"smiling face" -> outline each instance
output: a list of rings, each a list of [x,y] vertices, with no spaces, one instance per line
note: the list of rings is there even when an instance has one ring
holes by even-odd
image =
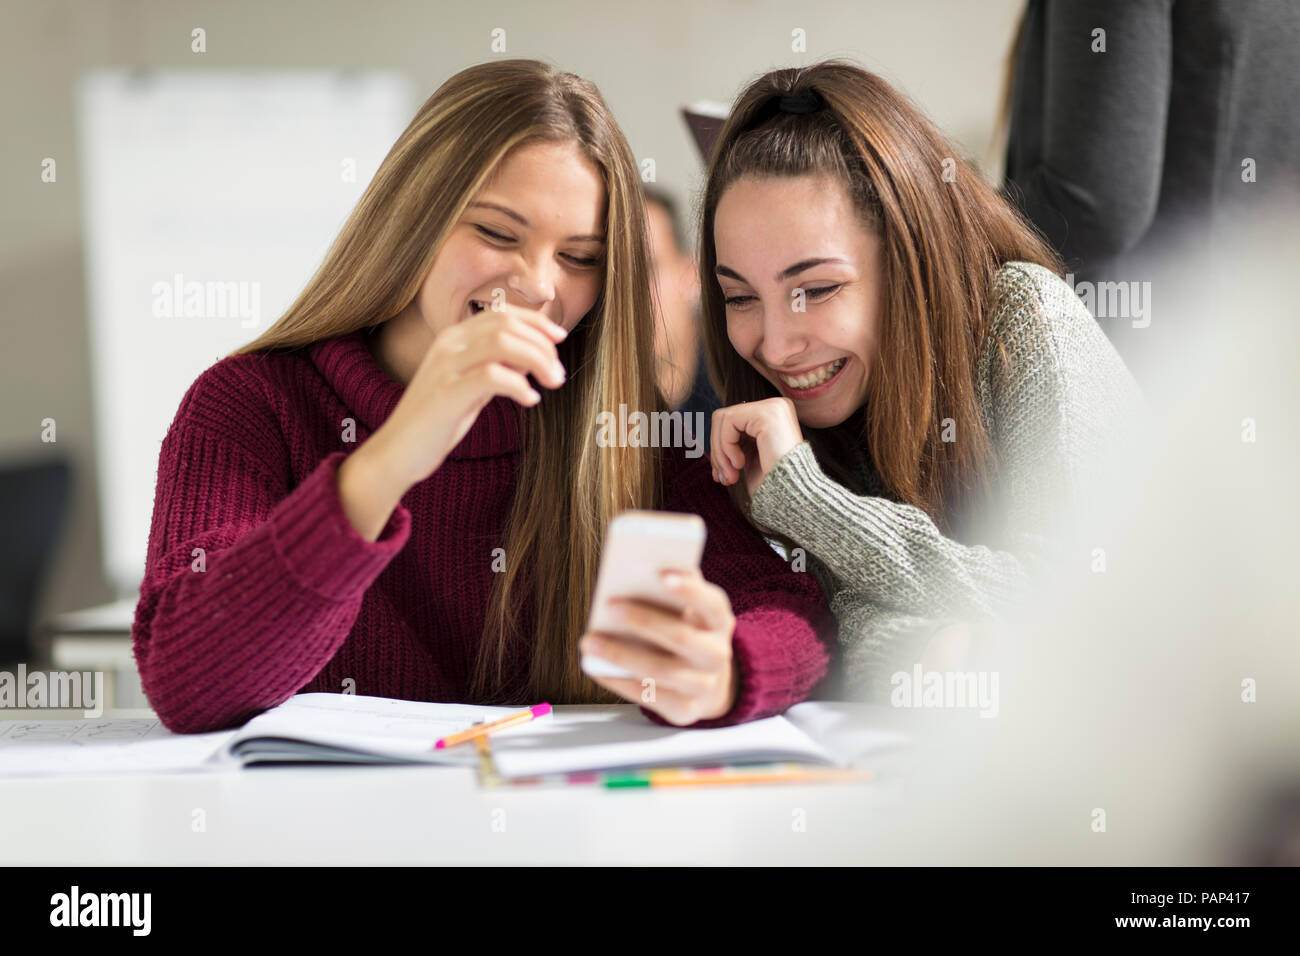
[[[727,188],[717,204],[714,222],[716,274],[725,301],[728,338],[737,352],[794,404],[801,424],[822,429],[840,424],[865,404],[872,359],[876,349],[882,271],[880,238],[866,225],[842,182],[822,176],[763,178],[744,176]],[[804,311],[796,311],[800,289]]]
[[[535,142],[522,145],[507,155],[493,177],[473,200],[447,237],[411,306],[432,336],[493,304],[494,290],[500,289],[506,302],[539,311],[571,331],[596,302],[603,278],[606,193],[600,169],[572,142]]]

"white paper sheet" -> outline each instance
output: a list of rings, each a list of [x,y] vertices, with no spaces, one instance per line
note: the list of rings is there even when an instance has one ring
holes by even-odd
[[[78,774],[183,771],[222,769],[213,759],[237,731],[232,730],[196,735],[176,735],[167,730],[157,718],[101,718],[65,720],[0,720],[0,777]]]
[[[885,727],[888,708],[882,706],[833,701],[810,701],[793,706],[786,711],[785,718],[825,748],[843,764],[865,765],[883,753],[901,750],[911,741],[907,734]]]
[[[801,760],[824,764],[837,763],[830,753],[781,716],[723,728],[692,730],[661,726],[650,722],[631,705],[621,713],[573,722],[557,721],[549,727],[537,727],[529,734],[527,724],[509,737],[493,741],[493,756],[499,774],[508,777],[635,767],[686,765],[745,760]]]

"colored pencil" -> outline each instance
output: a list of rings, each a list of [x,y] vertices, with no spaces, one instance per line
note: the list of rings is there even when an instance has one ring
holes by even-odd
[[[867,782],[874,778],[871,772],[849,769],[808,767],[799,763],[674,768],[670,767],[652,768],[638,771],[614,772],[589,771],[510,778],[499,778],[496,782],[517,787],[539,787],[593,785],[611,789],[640,789],[650,787],[726,785],[757,783]]]
[[[468,730],[444,737],[436,742],[433,749],[445,749],[474,739],[480,736],[521,724],[551,713],[551,704],[543,703],[493,722],[482,724],[476,724]]]

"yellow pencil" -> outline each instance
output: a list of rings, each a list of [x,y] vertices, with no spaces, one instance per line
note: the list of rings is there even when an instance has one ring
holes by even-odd
[[[760,783],[848,781],[868,781],[872,779],[872,772],[847,769],[828,769],[806,768],[795,765],[749,770],[736,768],[712,772],[692,769],[673,769],[653,770],[643,775],[644,785],[652,787],[679,786],[699,786]]]
[[[473,740],[479,755],[478,776],[480,784],[485,787],[493,787],[499,785],[501,781],[500,777],[496,774],[493,761],[490,741],[488,735],[480,735]],[[475,726],[480,726],[484,722],[477,722]]]
[[[445,749],[490,733],[523,723],[551,713],[551,704],[543,703],[490,723],[475,725],[467,730],[441,739],[436,742],[433,749]]]

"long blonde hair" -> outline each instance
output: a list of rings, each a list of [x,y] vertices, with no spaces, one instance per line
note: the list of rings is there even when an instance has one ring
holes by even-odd
[[[317,271],[293,305],[265,333],[233,354],[300,347],[386,321],[411,304],[441,247],[465,209],[511,150],[529,141],[575,142],[601,171],[607,193],[606,248],[602,289],[591,310],[558,348],[569,380],[535,407],[520,412],[527,435],[504,539],[506,571],[495,575],[469,700],[507,703],[612,701],[616,698],[581,673],[576,640],[585,627],[601,543],[611,518],[625,508],[652,508],[658,500],[658,469],[651,448],[598,447],[594,439],[598,413],[626,404],[629,409],[662,410],[652,363],[653,310],[645,217],[635,157],[594,84],[535,60],[512,59],[481,64],[456,73],[428,98],[388,154]],[[503,687],[503,665],[516,645],[532,658],[525,686]],[[525,600],[531,600],[537,635],[520,635],[518,625]]]

